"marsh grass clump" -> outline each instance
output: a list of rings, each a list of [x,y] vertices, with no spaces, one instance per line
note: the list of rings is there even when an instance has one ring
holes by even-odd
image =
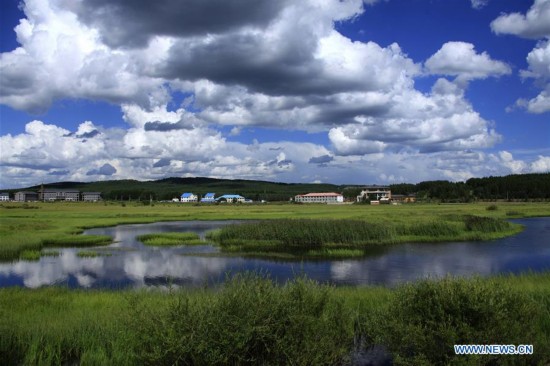
[[[305,219],[290,220],[286,219],[259,221],[227,226],[210,235],[210,238],[218,242],[223,247],[228,244],[233,246],[236,242],[277,243],[282,247],[298,249],[310,249],[319,248],[323,245],[328,243],[346,246],[356,244],[379,243],[391,243],[396,241],[395,227],[387,223],[374,223],[358,220]]]
[[[498,206],[494,204],[487,206],[486,210],[489,211],[494,211],[498,210]]]
[[[41,254],[40,250],[25,250],[20,253],[20,259],[28,261],[37,261],[40,259],[41,255]]]
[[[85,258],[93,258],[103,256],[111,256],[111,253],[102,252],[92,251],[79,251],[77,254],[78,257]]]
[[[361,249],[336,248],[333,249],[328,248],[323,249],[318,249],[310,250],[305,253],[306,257],[317,258],[330,258],[334,259],[341,258],[348,258],[361,257],[365,255],[365,251]]]
[[[371,323],[365,330],[371,339],[380,344],[386,345],[393,354],[396,365],[423,365],[472,364],[476,365],[509,364],[538,364],[533,356],[525,357],[485,355],[481,356],[457,356],[454,352],[454,344],[537,344],[537,340],[542,340],[540,322],[547,314],[539,301],[536,301],[523,291],[508,285],[506,282],[476,278],[472,279],[459,279],[448,278],[440,280],[425,280],[398,288],[385,311],[381,312],[377,322]],[[540,352],[539,357],[549,350],[540,343],[534,348]]]
[[[512,210],[510,210],[506,212],[506,216],[521,217],[521,212]]]
[[[270,280],[256,275],[242,274],[229,279],[219,291],[194,294],[190,296],[189,292],[177,292],[163,312],[155,311],[140,306],[138,297],[132,308],[136,310],[129,316],[133,319],[131,329],[140,340],[139,357],[146,364],[269,365],[326,365],[341,364],[347,355],[353,338],[352,314],[334,293],[334,289],[305,279],[296,279],[281,287]]]
[[[41,256],[46,257],[58,257],[62,254],[58,251],[54,250],[48,250],[44,251],[44,249],[41,253]]]
[[[95,246],[108,245],[112,243],[112,237],[107,235],[68,235],[54,238],[50,238],[43,240],[42,244],[47,247],[76,247]]]
[[[396,222],[390,221],[376,222],[348,219],[281,219],[250,222],[226,226],[207,234],[207,238],[219,244],[224,252],[258,253],[285,253],[300,257],[319,257],[334,258],[357,257],[368,247],[375,245],[392,244],[403,242],[434,242],[452,240],[469,240],[492,239],[519,231],[518,227],[500,219],[467,215],[448,215],[431,221],[421,220],[417,222]]]
[[[428,238],[449,237],[459,235],[461,230],[460,223],[453,220],[437,221],[436,220],[429,222],[423,222],[401,226],[397,230],[400,235],[417,237],[420,238]]]
[[[205,243],[200,239],[199,234],[188,232],[181,233],[177,232],[170,232],[166,233],[156,233],[141,235],[136,238],[140,241],[145,245],[154,246],[166,246],[189,245],[200,245]]]
[[[468,231],[476,231],[488,233],[494,232],[498,232],[507,230],[511,227],[510,223],[501,219],[486,217],[470,215],[464,215],[464,222]]]

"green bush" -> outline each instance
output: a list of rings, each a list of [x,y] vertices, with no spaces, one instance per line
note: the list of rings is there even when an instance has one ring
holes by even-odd
[[[393,354],[396,364],[409,365],[467,365],[536,364],[536,356],[482,355],[475,356],[455,355],[454,344],[515,344],[535,344],[534,349],[541,351],[543,347],[537,343],[538,325],[542,318],[541,307],[524,293],[491,280],[471,279],[448,279],[437,281],[423,281],[397,289],[394,297],[388,305],[387,310],[379,315],[378,320],[370,328],[370,337],[380,344],[386,345]]]
[[[464,220],[465,224],[468,231],[493,232],[497,232],[506,230],[510,227],[510,223],[501,219],[500,219],[470,215],[465,215]]]
[[[257,364],[266,365],[329,365],[342,363],[348,355],[353,337],[350,314],[344,307],[342,302],[335,297],[331,287],[319,285],[309,280],[301,279],[290,282],[281,288],[271,281],[258,276],[245,274],[233,276],[215,296],[210,293],[189,295],[186,291],[175,294],[171,303],[163,312],[151,311],[145,307],[131,306],[136,311],[131,314],[133,329],[136,335],[138,357],[146,364],[233,365]]]

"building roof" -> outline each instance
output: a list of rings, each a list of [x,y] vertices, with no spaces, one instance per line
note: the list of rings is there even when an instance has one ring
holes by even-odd
[[[16,194],[38,194],[37,192],[31,191],[20,191],[16,192]]]
[[[203,197],[206,198],[214,198],[215,194],[216,193],[205,193],[207,194]]]
[[[342,194],[331,192],[327,192],[329,193],[311,193],[300,195],[297,196],[304,197],[333,197],[342,196]]]
[[[66,192],[75,193],[80,193],[80,191],[75,189],[45,189],[41,192],[47,193],[62,192],[68,193]]]
[[[101,195],[101,192],[82,192],[83,195]]]
[[[241,196],[236,194],[226,194],[217,198],[217,200],[219,200],[223,198],[227,199],[231,199],[235,198],[239,199],[243,199],[244,197]]]
[[[9,193],[7,192],[1,192],[0,195],[3,196],[9,195]]]
[[[183,193],[181,196],[181,198],[189,198],[195,195],[192,193]]]

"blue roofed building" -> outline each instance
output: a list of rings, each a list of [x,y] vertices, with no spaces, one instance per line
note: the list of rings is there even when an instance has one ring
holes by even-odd
[[[201,200],[200,202],[205,203],[212,203],[216,202],[215,197],[215,193],[207,193]]]
[[[244,202],[245,200],[246,199],[242,196],[234,194],[226,194],[216,198],[217,203],[218,202],[227,202],[231,203]]]
[[[183,193],[180,198],[180,202],[184,203],[191,202],[197,202],[198,200],[198,196],[192,193]]]

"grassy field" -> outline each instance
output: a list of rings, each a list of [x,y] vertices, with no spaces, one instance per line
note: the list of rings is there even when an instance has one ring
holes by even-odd
[[[158,221],[248,219],[252,220],[275,219],[334,219],[359,220],[371,223],[390,223],[397,228],[429,228],[443,221],[451,221],[466,215],[488,217],[501,219],[538,216],[550,216],[550,203],[496,203],[462,204],[423,204],[371,206],[367,205],[306,205],[284,204],[248,205],[221,205],[163,204],[146,205],[140,204],[107,202],[101,203],[6,203],[0,204],[0,260],[16,260],[24,250],[39,251],[46,247],[73,246],[92,246],[109,244],[112,239],[107,236],[85,236],[77,235],[87,228],[134,223],[146,223]],[[412,239],[403,235],[400,240],[414,240],[425,241],[417,235]],[[449,236],[438,240],[460,240],[460,237]],[[517,231],[517,226],[514,231],[503,234],[509,235]]]
[[[44,288],[36,290],[9,288],[0,289],[0,358],[4,364],[46,365],[55,364],[112,365],[232,365],[249,364],[280,365],[343,365],[368,359],[370,350],[375,345],[383,345],[395,365],[544,365],[550,362],[550,273],[473,279],[448,278],[436,281],[423,281],[390,289],[377,287],[335,288],[299,278],[280,286],[258,275],[242,274],[228,280],[223,287],[216,289],[187,289],[167,291],[89,291],[60,288]],[[535,354],[526,356],[458,356],[454,354],[453,344],[533,344]]]
[[[108,365],[173,365],[281,364],[310,365],[347,364],[367,359],[373,345],[383,346],[396,365],[545,365],[550,363],[550,273],[466,279],[451,278],[435,281],[421,281],[392,289],[377,287],[330,287],[304,279],[296,279],[282,286],[256,275],[239,274],[219,288],[207,289],[156,291],[90,291],[51,287],[38,289],[0,288],[0,360],[6,364],[44,365],[57,364]],[[48,247],[110,244],[111,238],[102,236],[78,236],[86,228],[120,224],[178,220],[221,220],[225,219],[276,220],[349,220],[384,225],[389,222],[404,236],[433,236],[432,231],[440,236],[446,222],[466,228],[472,232],[497,230],[501,219],[550,215],[550,203],[500,203],[496,204],[371,206],[363,205],[225,205],[199,206],[175,204],[136,205],[105,203],[66,203],[0,204],[0,258],[10,260],[28,256],[28,261],[51,252]],[[528,356],[455,356],[452,344],[533,344],[535,354]],[[324,256],[327,250],[334,250],[333,255],[353,256],[355,248],[312,248],[311,256]]]

